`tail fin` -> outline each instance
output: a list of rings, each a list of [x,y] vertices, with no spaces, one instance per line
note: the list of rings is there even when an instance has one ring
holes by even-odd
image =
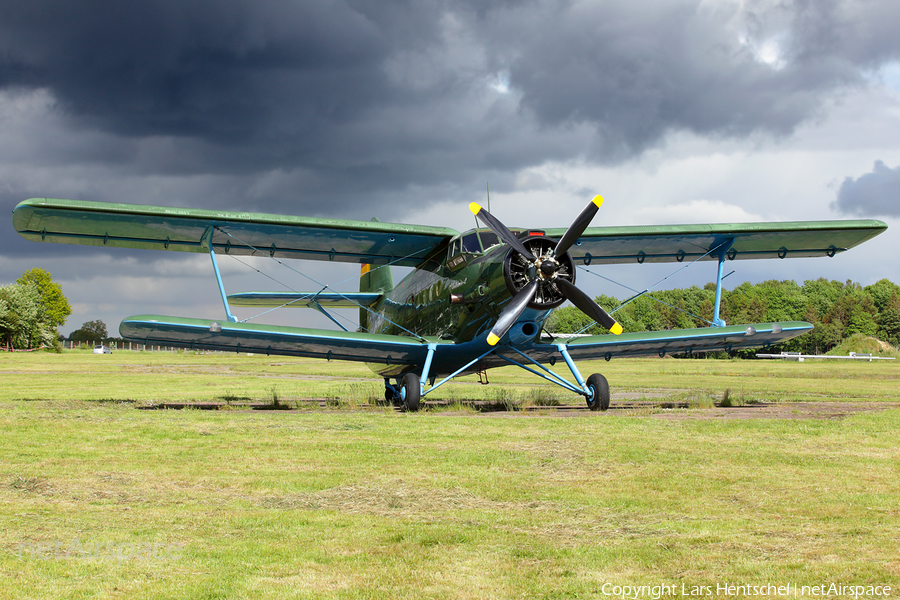
[[[373,267],[373,265],[367,264],[362,264],[359,291],[363,292],[385,294],[391,291],[394,286],[392,274],[390,266],[386,265]],[[369,311],[362,308],[360,310],[359,320],[361,327],[368,329],[368,319]],[[378,222],[378,218],[372,218],[371,221]]]
[[[369,264],[362,264],[359,291],[362,292],[385,294],[391,291],[394,287],[392,273],[390,267],[387,265],[378,266],[374,267]],[[359,313],[359,320],[361,327],[367,330],[369,321],[369,311],[364,308],[360,308]]]
[[[389,266],[386,265],[375,267],[369,264],[363,264],[361,270],[360,284],[359,291],[370,293],[385,293],[391,291],[394,287],[392,274]]]

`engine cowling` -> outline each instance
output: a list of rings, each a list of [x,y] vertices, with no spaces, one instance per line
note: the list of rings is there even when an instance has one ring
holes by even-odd
[[[508,252],[504,261],[503,269],[504,279],[508,290],[513,297],[534,279],[539,281],[538,289],[534,297],[526,306],[536,310],[547,310],[558,307],[567,299],[555,282],[561,277],[573,285],[575,280],[575,266],[568,252],[559,257],[553,254],[558,241],[539,235],[531,235],[527,233],[520,237],[522,243],[537,259],[534,263],[512,247]]]

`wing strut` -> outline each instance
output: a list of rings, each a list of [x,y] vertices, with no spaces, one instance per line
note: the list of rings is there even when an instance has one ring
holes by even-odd
[[[214,247],[211,242],[214,226],[209,226],[203,236],[201,243],[202,247],[208,248],[210,255],[220,293],[222,298],[227,319],[229,322],[238,323],[238,318],[231,313],[224,286],[217,263]]]
[[[726,322],[720,316],[720,306],[724,265],[728,251],[729,251],[734,243],[734,237],[719,246],[717,252],[718,264],[716,290],[714,306],[714,314],[712,324],[713,327],[726,327]]]
[[[316,309],[339,327],[346,332],[350,332],[347,328],[334,317],[323,308],[319,301],[314,298],[312,301],[315,305]]]

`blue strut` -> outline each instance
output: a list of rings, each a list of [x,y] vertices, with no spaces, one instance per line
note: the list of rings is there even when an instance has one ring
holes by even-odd
[[[720,316],[720,307],[724,266],[727,254],[735,240],[732,238],[721,245],[717,252],[718,264],[716,288],[712,326],[717,327],[726,327],[726,322]]]
[[[230,322],[238,323],[238,318],[231,313],[223,283],[217,263],[216,257],[212,241],[213,227],[209,227],[204,234],[202,241],[202,245],[207,247],[209,250],[217,282],[224,306],[227,319]]]

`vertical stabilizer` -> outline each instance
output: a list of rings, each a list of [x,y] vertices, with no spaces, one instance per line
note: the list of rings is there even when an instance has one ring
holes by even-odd
[[[359,289],[360,293],[361,292],[386,294],[392,290],[394,286],[392,274],[390,266],[386,265],[377,266],[368,264],[362,264]],[[364,328],[368,328],[368,320],[369,312],[365,309],[361,308],[359,318],[360,325]],[[378,222],[378,218],[373,218],[372,221]]]

